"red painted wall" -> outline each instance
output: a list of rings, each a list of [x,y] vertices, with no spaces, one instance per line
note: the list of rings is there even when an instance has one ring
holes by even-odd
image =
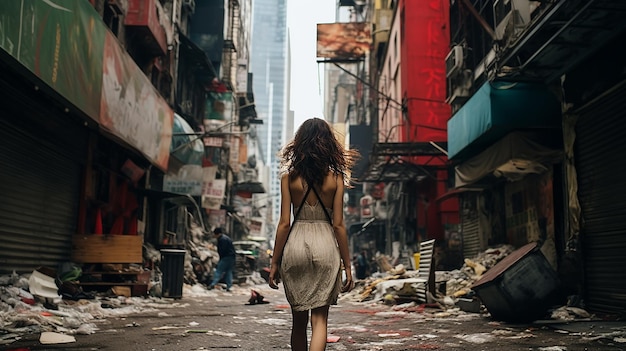
[[[447,122],[451,115],[450,106],[445,102],[446,92],[446,73],[445,60],[450,48],[449,17],[449,0],[399,0],[397,18],[400,22],[400,42],[402,69],[401,74],[402,88],[402,96],[407,108],[406,118],[410,121],[401,134],[402,142],[447,142]],[[458,201],[456,197],[440,202],[435,200],[448,191],[445,165],[448,160],[444,157],[414,157],[411,162],[422,165],[433,166],[444,166],[433,174],[435,178],[422,181],[418,188],[418,202],[415,210],[418,224],[418,232],[425,233],[427,238],[444,239],[444,225],[459,223],[458,208]]]
[[[407,116],[410,123],[407,142],[447,142],[447,122],[451,113],[450,106],[445,102],[446,92],[446,77],[445,58],[449,50],[449,0],[401,0],[399,4],[399,17],[401,24],[402,93],[408,109]],[[430,160],[431,165],[437,160]]]

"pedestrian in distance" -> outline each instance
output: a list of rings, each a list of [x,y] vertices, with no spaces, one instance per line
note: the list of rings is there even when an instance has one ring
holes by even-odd
[[[363,249],[357,256],[354,263],[355,265],[356,275],[357,279],[361,280],[366,278],[367,277],[369,265],[367,252]]]
[[[305,350],[320,351],[326,349],[329,306],[337,303],[338,295],[354,288],[347,234],[343,216],[343,204],[344,188],[350,186],[349,171],[359,155],[355,150],[346,150],[336,138],[330,125],[324,119],[312,118],[305,121],[298,129],[293,140],[285,146],[281,153],[282,174],[280,184],[281,206],[269,276],[269,286],[278,290],[277,284],[282,280],[286,296],[292,311],[291,349],[297,351]],[[312,333],[308,349],[307,330],[310,319]],[[292,208],[294,215],[291,223]]]
[[[230,291],[232,286],[233,276],[233,272],[236,262],[236,251],[231,238],[225,234],[224,228],[218,227],[213,230],[214,237],[217,239],[217,245],[218,253],[220,258],[211,283],[208,288],[213,289],[220,281],[223,277],[225,279],[226,287],[226,291]]]

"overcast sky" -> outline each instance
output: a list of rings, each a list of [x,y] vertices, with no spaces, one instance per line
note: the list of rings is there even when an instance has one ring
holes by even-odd
[[[318,0],[312,1],[288,0],[287,9],[288,18],[287,23],[289,28],[291,41],[291,61],[292,65],[291,78],[291,109],[295,111],[294,129],[298,128],[303,121],[311,117],[322,117],[322,83],[324,66],[317,63],[316,52],[316,23],[335,23],[336,0]]]

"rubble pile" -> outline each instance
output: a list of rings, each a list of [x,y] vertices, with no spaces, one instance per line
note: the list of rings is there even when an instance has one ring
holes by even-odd
[[[415,270],[406,270],[402,264],[392,267],[385,257],[377,257],[378,268],[384,272],[376,272],[362,280],[358,281],[354,290],[342,296],[342,300],[357,302],[369,302],[391,305],[393,310],[407,312],[418,312],[430,315],[434,317],[446,317],[463,315],[467,312],[480,313],[488,312],[471,288],[486,272],[516,249],[510,245],[503,245],[489,248],[472,259],[465,259],[463,266],[456,270],[435,272],[435,291],[426,291],[426,301],[418,298],[416,287],[420,284],[424,284],[424,280],[418,278],[419,272]],[[595,317],[589,313],[580,305],[573,305],[569,305],[552,308],[546,318],[561,321],[578,321],[591,320]],[[436,311],[428,311],[429,307]]]
[[[86,335],[96,333],[99,329],[99,323],[105,322],[107,318],[116,317],[124,317],[132,314],[179,308],[181,303],[150,296],[142,297],[129,297],[116,295],[110,292],[94,294],[93,298],[72,300],[63,298],[59,293],[54,298],[48,293],[44,296],[33,294],[29,282],[32,274],[19,275],[14,273],[7,275],[0,276],[0,347],[10,344],[20,339],[22,335],[35,333],[54,338],[60,335]],[[198,296],[202,293],[206,294],[207,290],[199,285],[190,286],[185,285],[186,295]]]
[[[487,270],[494,266],[505,257],[516,249],[510,245],[501,245],[496,247],[485,250],[472,259],[465,259],[462,267],[457,270],[447,271],[440,271],[436,272],[436,281],[446,281],[446,296],[459,297],[469,294],[471,285],[480,279]]]
[[[401,264],[394,267],[388,264],[388,260],[383,257],[378,257],[377,262],[382,272],[377,272],[363,280],[359,281],[356,288],[344,299],[361,302],[373,300],[380,301],[389,304],[393,302],[403,303],[411,299],[412,295],[417,301],[415,286],[420,283],[417,279],[419,272],[415,270],[406,270],[405,266]],[[461,268],[451,271],[435,271],[435,281],[438,288],[445,287],[445,293],[439,289],[435,292],[430,292],[429,301],[420,301],[427,303],[435,303],[446,300],[445,305],[454,305],[454,299],[471,294],[470,287],[475,282],[489,269],[513,251],[514,247],[510,245],[503,245],[488,249],[471,259],[467,259]],[[449,296],[453,299],[445,299]]]

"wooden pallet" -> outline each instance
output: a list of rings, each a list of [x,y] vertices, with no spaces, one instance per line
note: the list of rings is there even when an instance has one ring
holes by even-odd
[[[143,259],[142,254],[143,236],[139,235],[120,235],[114,234],[98,235],[92,234],[90,235],[74,235],[72,242],[72,261],[79,263],[141,263]]]
[[[131,296],[146,296],[148,293],[151,271],[143,271],[139,272],[127,271],[92,271],[90,272],[83,272],[79,284],[85,291],[90,291],[92,290],[101,291],[110,289],[114,287],[129,287]],[[118,290],[124,290],[123,288]]]

